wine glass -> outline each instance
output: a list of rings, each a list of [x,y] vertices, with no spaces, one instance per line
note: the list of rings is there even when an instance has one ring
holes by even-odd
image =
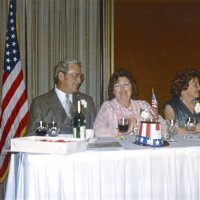
[[[45,136],[47,133],[47,124],[41,121],[40,122],[36,124],[36,127],[35,132],[37,136]]]
[[[189,139],[193,138],[192,134],[195,129],[196,125],[196,118],[192,117],[188,117],[185,121],[184,127],[186,128],[184,129],[188,131],[188,134],[183,138],[188,139]]]
[[[169,135],[169,139],[168,137],[167,140],[169,142],[177,142],[174,138],[174,137],[178,132],[178,125],[177,121],[173,120],[175,119],[169,119],[171,120],[167,120],[167,131]]]
[[[51,123],[48,123],[48,135],[54,137],[58,135],[59,131],[59,129],[56,122],[52,121]]]
[[[129,121],[128,118],[127,118],[121,117],[123,118],[118,119],[118,137],[117,135],[118,138],[123,140],[127,138],[126,137],[122,135],[126,133],[127,133],[129,127],[129,123],[128,125]]]

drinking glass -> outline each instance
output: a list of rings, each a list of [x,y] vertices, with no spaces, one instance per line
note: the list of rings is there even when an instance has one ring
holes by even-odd
[[[174,137],[178,132],[178,125],[177,121],[173,120],[175,119],[169,119],[171,120],[167,120],[167,126],[168,138],[166,140],[169,142],[177,142],[174,138]]]
[[[118,137],[117,135],[118,138],[123,140],[127,138],[123,135],[123,134],[127,133],[129,126],[128,124],[129,122],[128,118],[123,118],[125,117],[118,119]]]
[[[59,129],[56,122],[52,121],[51,123],[48,123],[48,135],[54,137],[58,135],[59,131]]]
[[[196,125],[196,118],[190,117],[188,117],[185,121],[184,127],[186,128],[184,129],[188,131],[188,134],[183,138],[188,139],[189,139],[193,138],[192,134],[195,129]]]
[[[47,133],[47,124],[41,121],[40,122],[36,124],[36,127],[35,132],[37,136],[45,136]]]

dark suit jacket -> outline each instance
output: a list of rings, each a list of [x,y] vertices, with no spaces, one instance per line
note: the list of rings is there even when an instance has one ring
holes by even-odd
[[[66,113],[57,95],[56,94],[54,89],[53,89],[48,92],[40,96],[39,96],[32,100],[32,102],[30,110],[30,117],[27,129],[26,131],[27,135],[35,135],[35,131],[37,123],[41,121],[48,123],[53,122],[51,121],[57,122],[58,126],[60,129],[60,134],[72,134],[73,132],[72,121],[71,119],[67,117]],[[72,114],[72,116],[74,116],[77,108],[77,100],[82,99],[86,101],[87,103],[87,108],[82,107],[82,111],[86,119],[86,128],[93,128],[93,124],[96,116],[96,112],[93,100],[90,96],[79,92],[73,94],[73,105],[71,110]]]

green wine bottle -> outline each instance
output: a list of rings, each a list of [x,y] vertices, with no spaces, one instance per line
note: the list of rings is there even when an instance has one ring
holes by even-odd
[[[79,99],[77,102],[77,110],[75,115],[73,119],[73,132],[74,138],[78,138],[85,139],[85,128],[86,130],[85,121],[85,116],[83,114],[81,110],[81,102]]]

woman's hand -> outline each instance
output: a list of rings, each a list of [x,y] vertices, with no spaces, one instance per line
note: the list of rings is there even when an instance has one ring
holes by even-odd
[[[137,128],[137,119],[132,116],[132,117],[129,118],[129,126],[128,133],[134,132],[133,131],[136,126]]]

